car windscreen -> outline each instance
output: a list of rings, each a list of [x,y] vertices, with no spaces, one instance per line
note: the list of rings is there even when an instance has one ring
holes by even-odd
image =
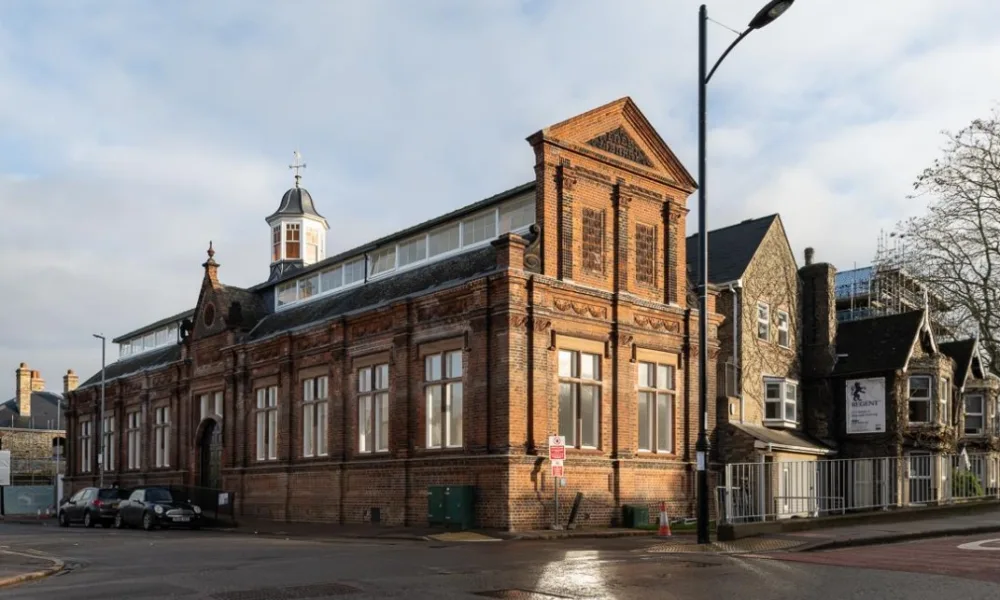
[[[165,489],[154,488],[146,490],[146,501],[151,502],[172,502],[173,500],[169,491]]]

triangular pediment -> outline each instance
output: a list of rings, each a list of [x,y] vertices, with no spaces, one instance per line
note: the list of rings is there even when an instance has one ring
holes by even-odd
[[[626,165],[658,175],[692,191],[698,187],[694,179],[630,98],[625,97],[544,129],[528,140],[545,139],[582,152],[605,156]]]
[[[655,167],[647,155],[639,145],[628,133],[622,125],[587,141],[588,145],[618,156],[649,168]]]

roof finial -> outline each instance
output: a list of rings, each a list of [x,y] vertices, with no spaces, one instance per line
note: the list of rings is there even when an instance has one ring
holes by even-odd
[[[209,259],[213,259],[215,252],[213,246],[213,242],[210,240],[209,248],[208,248],[207,252]]]
[[[301,178],[300,169],[304,169],[307,165],[301,161],[302,157],[299,151],[297,150],[293,152],[294,161],[292,165],[289,165],[289,168],[294,170],[295,174],[295,186],[297,189],[300,185]]]

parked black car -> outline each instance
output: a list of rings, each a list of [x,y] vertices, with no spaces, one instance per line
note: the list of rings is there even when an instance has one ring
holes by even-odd
[[[127,499],[121,502],[115,521],[116,528],[131,527],[141,527],[145,530],[151,530],[156,527],[167,528],[174,526],[186,526],[196,530],[201,526],[201,508],[183,499],[174,497],[168,489],[160,487],[141,487],[133,489]]]
[[[60,526],[67,527],[72,523],[82,523],[87,527],[93,527],[99,523],[105,527],[110,527],[115,520],[117,514],[120,501],[125,498],[126,492],[117,488],[104,488],[88,487],[80,490],[67,499],[63,499],[58,510],[58,518]]]

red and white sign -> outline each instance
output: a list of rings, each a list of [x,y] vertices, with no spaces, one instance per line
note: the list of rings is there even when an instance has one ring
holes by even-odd
[[[552,464],[552,476],[556,478],[560,478],[564,476],[564,468],[561,461],[559,461],[559,464]]]
[[[560,461],[560,463],[564,460],[566,455],[565,442],[565,436],[549,436],[548,442],[549,448],[549,459],[552,461]]]

